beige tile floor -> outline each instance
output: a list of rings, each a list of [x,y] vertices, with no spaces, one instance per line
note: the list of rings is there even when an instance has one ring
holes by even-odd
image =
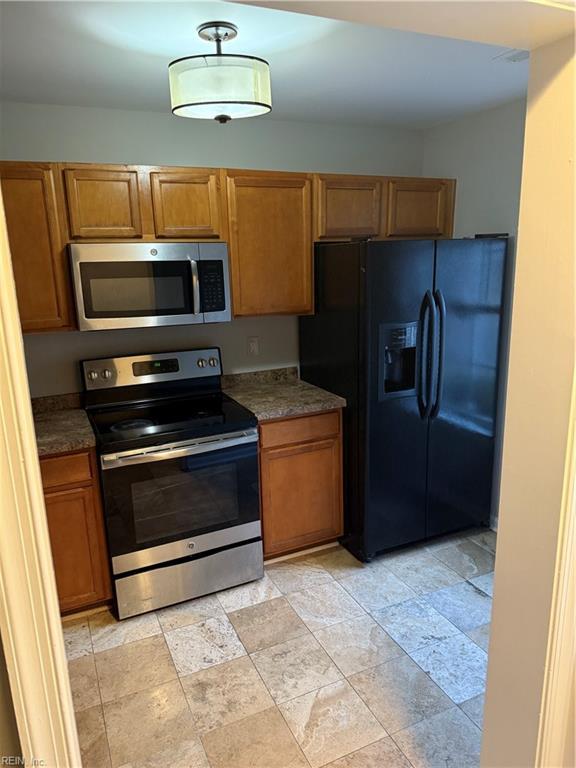
[[[340,547],[269,565],[261,581],[118,623],[108,611],[64,621],[64,633],[84,768],[320,768],[446,768],[475,768],[479,760],[494,562],[495,533],[474,531],[381,557],[365,566]]]

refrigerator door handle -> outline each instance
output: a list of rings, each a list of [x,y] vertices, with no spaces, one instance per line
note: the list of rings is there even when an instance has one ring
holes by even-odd
[[[438,308],[439,316],[439,338],[438,361],[437,384],[437,391],[435,403],[429,414],[432,419],[436,418],[441,408],[444,382],[444,367],[445,349],[446,327],[446,304],[441,290],[437,288],[434,292],[434,302]]]
[[[429,289],[423,299],[420,310],[419,319],[420,351],[418,369],[418,381],[417,394],[419,411],[422,419],[428,418],[432,408],[432,382],[431,355],[433,351],[435,335],[435,323],[436,319],[434,299]],[[428,334],[424,334],[427,313],[429,318],[428,323]]]

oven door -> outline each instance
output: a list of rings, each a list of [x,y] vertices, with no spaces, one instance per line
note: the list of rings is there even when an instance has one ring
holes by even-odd
[[[75,244],[70,246],[76,303],[80,330],[93,330],[203,323],[204,319],[201,306],[198,262],[200,257],[198,243],[177,244]]]
[[[101,460],[106,528],[113,571],[115,575],[224,548],[242,542],[259,539],[261,535],[259,497],[257,431],[252,430],[165,446],[102,456]]]

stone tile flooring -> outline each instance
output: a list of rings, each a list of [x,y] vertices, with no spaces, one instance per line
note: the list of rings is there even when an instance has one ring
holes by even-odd
[[[118,623],[108,611],[64,621],[64,634],[84,768],[290,768],[474,768],[479,762],[496,534],[477,530],[381,557],[365,566],[340,547],[269,565],[264,580]]]

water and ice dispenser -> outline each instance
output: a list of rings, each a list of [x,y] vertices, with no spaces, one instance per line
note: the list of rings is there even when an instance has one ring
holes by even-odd
[[[407,323],[381,324],[379,328],[379,398],[414,394],[416,387],[417,361],[418,322]]]

